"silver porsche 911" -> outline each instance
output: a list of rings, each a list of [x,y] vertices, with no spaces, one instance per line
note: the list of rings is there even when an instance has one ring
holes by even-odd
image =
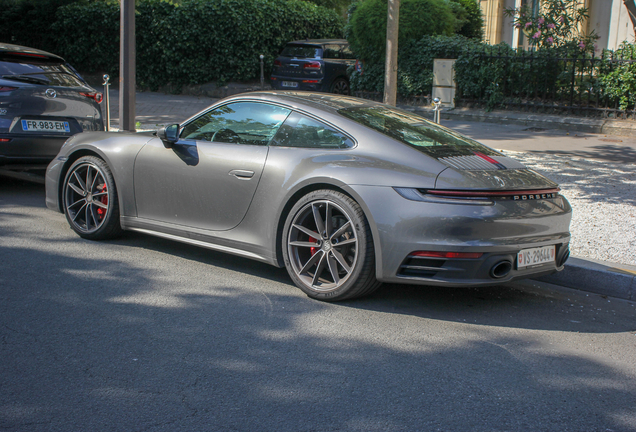
[[[488,285],[560,271],[569,254],[571,207],[554,182],[496,151],[409,112],[375,102],[348,97],[304,92],[253,92],[223,99],[180,125],[174,124],[153,133],[81,133],[70,138],[48,168],[46,180],[46,206],[64,213],[72,229],[83,238],[97,240],[113,238],[128,229],[246,257],[287,268],[293,282],[312,298],[333,301],[368,295],[383,282],[446,286],[450,287]]]

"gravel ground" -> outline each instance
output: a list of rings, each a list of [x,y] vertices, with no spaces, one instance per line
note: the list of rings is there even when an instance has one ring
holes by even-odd
[[[521,161],[531,168],[560,184],[563,195],[567,197],[573,209],[573,217],[571,226],[572,240],[570,245],[573,256],[636,266],[636,165],[613,163],[605,161],[565,156],[551,156],[547,159],[545,154],[539,154],[504,151],[505,154]]]

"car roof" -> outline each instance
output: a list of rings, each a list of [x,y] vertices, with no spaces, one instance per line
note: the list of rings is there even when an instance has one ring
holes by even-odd
[[[307,39],[305,40],[299,40],[288,42],[288,44],[306,44],[315,45],[336,44],[344,44],[349,45],[348,41],[345,39]]]
[[[240,94],[227,99],[246,99],[244,98],[259,99],[264,101],[276,102],[294,107],[295,108],[309,107],[329,112],[336,112],[341,109],[370,106],[377,106],[382,104],[374,101],[347,96],[324,93],[284,91],[261,91]]]
[[[40,58],[45,57],[51,59],[55,59],[64,62],[65,60],[61,57],[57,55],[41,50],[33,48],[0,42],[0,54],[11,54],[28,57],[38,57]]]

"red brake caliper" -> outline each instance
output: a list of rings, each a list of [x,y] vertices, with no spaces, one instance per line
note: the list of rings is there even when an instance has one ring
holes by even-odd
[[[310,250],[312,256],[316,254],[315,253],[321,248],[315,247],[311,247]],[[317,239],[310,237],[310,241],[317,243]]]
[[[106,211],[100,207],[100,208],[97,209],[97,212],[100,217],[100,219],[104,217]],[[103,204],[107,205],[108,203],[108,195],[103,195],[100,200]],[[107,190],[107,186],[108,185],[104,184],[101,190],[102,193],[105,193]]]

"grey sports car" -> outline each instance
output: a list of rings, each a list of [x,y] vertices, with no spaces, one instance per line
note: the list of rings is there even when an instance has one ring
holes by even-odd
[[[253,92],[226,98],[179,125],[171,125],[152,133],[81,133],[70,138],[48,168],[46,180],[46,206],[64,213],[72,229],[82,237],[95,240],[113,238],[125,230],[133,230],[230,253],[287,268],[293,282],[312,298],[333,301],[368,295],[384,282],[446,286],[450,287],[488,285],[560,271],[569,254],[571,207],[554,182],[496,151],[409,112],[378,103],[350,97],[300,92]]]

